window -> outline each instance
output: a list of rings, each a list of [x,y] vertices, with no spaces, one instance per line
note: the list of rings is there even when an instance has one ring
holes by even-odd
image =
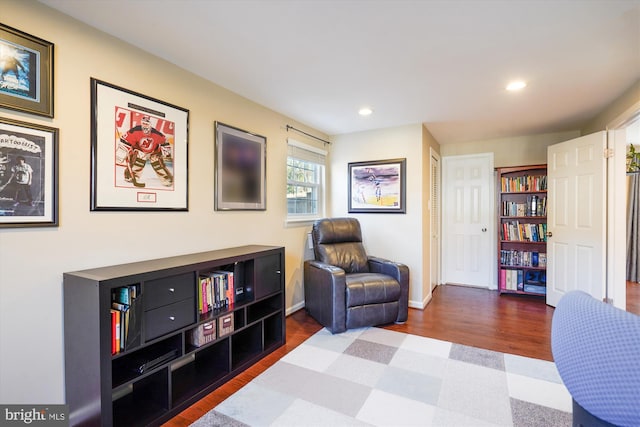
[[[324,216],[324,183],[326,156],[326,151],[289,139],[288,144],[287,167],[287,204],[288,220],[310,220]]]

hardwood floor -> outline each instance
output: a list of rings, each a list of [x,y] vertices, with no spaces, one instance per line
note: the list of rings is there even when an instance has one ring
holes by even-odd
[[[627,311],[640,315],[640,283],[635,282],[627,281],[626,294],[626,307]]]
[[[383,326],[386,329],[449,341],[476,347],[546,360],[552,360],[550,341],[551,322],[554,308],[546,305],[543,298],[517,295],[500,295],[495,291],[460,286],[448,285],[435,288],[432,300],[424,310],[409,309],[409,318],[405,324]],[[167,422],[163,426],[188,426],[242,387],[312,335],[321,329],[320,325],[303,310],[299,310],[286,318],[286,344]],[[627,310],[640,315],[640,284],[627,282]]]

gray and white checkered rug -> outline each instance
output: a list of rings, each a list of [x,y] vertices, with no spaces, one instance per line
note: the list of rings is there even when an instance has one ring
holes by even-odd
[[[362,328],[333,336],[324,328],[193,424],[197,427],[212,426],[513,426],[571,426],[571,397],[561,381],[553,362],[500,353],[428,338],[376,328]]]

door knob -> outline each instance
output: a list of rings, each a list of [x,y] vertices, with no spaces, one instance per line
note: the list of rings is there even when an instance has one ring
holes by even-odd
[[[484,229],[483,227],[481,231],[483,232],[486,232],[487,230],[486,226]]]
[[[552,232],[548,231],[547,233],[546,231],[546,237],[552,237]]]

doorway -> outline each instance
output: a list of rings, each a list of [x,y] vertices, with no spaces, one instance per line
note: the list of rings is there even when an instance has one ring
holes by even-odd
[[[440,263],[441,259],[440,232],[441,219],[440,199],[441,201],[440,192],[441,183],[440,166],[440,158],[437,152],[430,148],[430,171],[431,175],[430,202],[430,221],[431,219],[430,230],[431,235],[430,244],[430,294],[440,283]]]
[[[442,219],[442,279],[444,283],[467,285],[492,289],[497,289],[493,266],[496,259],[495,252],[494,189],[493,153],[442,157],[442,211],[447,213]]]
[[[614,155],[609,159],[608,191],[609,219],[608,233],[610,237],[608,244],[609,257],[607,281],[609,285],[607,291],[607,299],[613,302],[616,307],[637,313],[640,309],[640,292],[636,283],[627,281],[626,269],[627,251],[626,243],[627,239],[627,213],[628,193],[626,169],[626,155],[629,144],[640,145],[640,102],[637,102],[615,119],[608,126],[609,148],[613,150]]]
[[[625,218],[627,226],[626,233],[626,240],[627,244],[625,253],[626,257],[626,286],[625,290],[626,298],[626,310],[640,315],[640,284],[638,279],[640,266],[638,264],[637,244],[638,230],[629,227],[633,227],[629,217],[630,210],[632,202],[637,209],[640,202],[632,196],[632,190],[637,195],[638,183],[640,179],[640,174],[635,167],[632,172],[627,169],[625,163],[626,179],[626,202],[625,206],[626,216]],[[636,115],[634,120],[625,127],[625,155],[628,151],[632,144],[637,153],[640,148],[640,119]],[[638,223],[637,218],[633,223],[637,226]]]

